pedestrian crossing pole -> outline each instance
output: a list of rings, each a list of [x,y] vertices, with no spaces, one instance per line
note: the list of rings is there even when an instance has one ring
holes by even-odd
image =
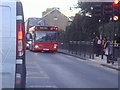
[[[103,9],[102,11],[102,16],[103,14],[102,19],[102,25],[103,29],[102,34],[102,41],[101,45],[102,45],[101,55],[101,59],[103,59],[104,51],[103,52],[104,46],[104,38],[103,40],[104,36],[104,23],[105,25],[104,20],[105,22],[104,14],[105,10]],[[104,8],[103,4],[102,7],[102,8]]]
[[[115,32],[116,27],[115,27],[117,20],[118,22],[119,16],[118,18],[119,14],[118,16],[119,8],[119,0],[114,0],[113,7],[113,24],[114,22],[113,31],[113,61],[114,63],[115,55],[115,47],[117,46],[116,43],[115,36],[116,30]]]
[[[102,42],[103,47],[105,42],[103,39]]]

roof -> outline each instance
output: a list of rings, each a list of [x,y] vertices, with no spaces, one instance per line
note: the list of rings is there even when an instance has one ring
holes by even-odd
[[[54,8],[48,12],[43,16],[41,17],[43,18],[50,14],[56,10],[60,11],[57,9],[59,8]]]
[[[69,19],[70,22],[72,19],[68,17],[59,11],[59,8],[54,8],[48,12],[43,16],[41,17],[43,18],[47,16],[56,10],[62,14]]]

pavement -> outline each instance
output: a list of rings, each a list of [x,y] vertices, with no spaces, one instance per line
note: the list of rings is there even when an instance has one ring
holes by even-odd
[[[113,69],[120,71],[119,62],[120,64],[120,57],[117,62],[116,60],[114,63],[115,64],[109,63],[107,63],[107,57],[105,56],[104,55],[102,60],[101,58],[101,54],[99,57],[96,57],[94,54],[94,59],[91,59],[87,56],[85,57],[81,55],[76,54],[75,52],[73,53],[72,53],[67,50],[62,49],[58,49],[58,52],[64,54],[72,56],[79,58],[83,60],[88,60],[92,62],[95,62],[103,66]]]

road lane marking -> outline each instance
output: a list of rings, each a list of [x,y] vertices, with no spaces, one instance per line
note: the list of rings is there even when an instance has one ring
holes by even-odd
[[[51,84],[51,83],[54,83],[50,80],[50,77],[47,75],[47,73],[44,71],[44,69],[41,67],[41,64],[39,64],[40,63],[35,61],[35,62],[32,63],[30,64],[28,64],[29,66],[27,68],[28,70],[26,79],[27,79],[27,86],[28,88],[57,88],[55,84]],[[29,84],[30,81],[32,82],[32,80],[35,80],[35,82],[33,82],[37,84],[37,82],[36,82],[37,79],[39,81],[39,80],[44,80],[49,82],[46,82],[46,84],[42,86],[42,85],[34,85],[34,84],[31,85]],[[44,82],[40,82],[40,83],[44,84]],[[32,72],[31,69],[32,69]],[[35,74],[37,74],[35,75]],[[37,54],[36,54],[37,55]],[[32,66],[32,67],[31,66]],[[34,67],[33,66],[34,66]],[[33,67],[33,68],[32,67]],[[29,69],[30,69],[30,70]],[[35,69],[35,70],[34,69]],[[36,70],[37,69],[37,70]],[[50,82],[50,83],[49,83]],[[28,84],[29,84],[29,85]]]
[[[36,67],[37,67],[39,72],[43,72],[44,76],[48,77],[48,76],[42,69],[38,64],[39,63],[35,63]]]
[[[32,66],[30,66],[25,67],[28,68],[38,68],[34,66],[30,67]]]
[[[29,76],[31,77],[27,77],[25,78],[34,79],[49,79],[49,77],[44,77],[46,76],[40,77],[35,77]]]
[[[38,74],[44,74],[42,73],[38,72],[40,73],[36,72],[27,72],[27,75],[31,75]]]
[[[57,88],[57,86],[51,86],[53,85],[49,86],[51,85],[46,86],[48,85],[44,86],[35,85],[31,85],[27,87],[32,88]]]

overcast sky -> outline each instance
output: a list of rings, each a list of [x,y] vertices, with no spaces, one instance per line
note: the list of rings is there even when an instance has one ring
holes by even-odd
[[[55,7],[61,8],[59,9],[69,14],[67,15],[71,15],[70,14],[69,12],[71,12],[72,14],[75,9],[73,11],[69,11],[69,9],[70,7],[74,7],[76,4],[77,6],[78,0],[21,0],[23,4],[24,10],[24,12],[25,18],[32,17],[41,17],[42,16],[42,12],[46,10],[46,8],[50,8]]]

